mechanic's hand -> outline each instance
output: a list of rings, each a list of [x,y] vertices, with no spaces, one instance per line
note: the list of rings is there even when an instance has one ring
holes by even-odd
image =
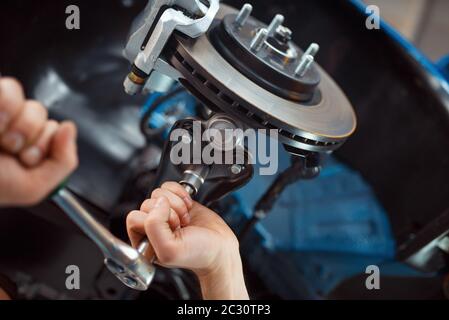
[[[214,212],[196,202],[192,201],[189,195],[183,187],[177,183],[167,182],[160,188],[153,191],[151,198],[143,203],[139,211],[134,211],[129,214],[127,220],[128,233],[133,246],[136,247],[144,237],[148,237],[157,258],[157,263],[163,266],[190,269],[199,277],[204,299],[249,299],[244,282],[238,240],[224,221]],[[153,256],[152,250],[148,250],[146,255]]]
[[[25,205],[34,205],[41,201],[61,183],[76,167],[78,162],[76,147],[76,129],[73,123],[65,122],[60,124],[52,120],[48,120],[48,114],[46,108],[36,101],[25,100],[23,89],[17,81],[11,78],[0,78],[0,206]]]

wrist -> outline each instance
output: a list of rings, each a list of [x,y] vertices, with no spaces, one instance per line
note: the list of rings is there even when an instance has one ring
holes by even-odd
[[[244,280],[242,264],[237,241],[233,241],[220,252],[215,263],[209,268],[200,272],[195,272],[199,280],[204,300],[245,300],[249,299]]]

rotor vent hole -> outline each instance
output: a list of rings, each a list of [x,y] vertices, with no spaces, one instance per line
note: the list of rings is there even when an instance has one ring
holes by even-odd
[[[200,73],[195,70],[193,74],[194,77],[198,79],[202,84],[203,82],[203,84],[207,82],[207,79],[200,74]]]
[[[234,100],[227,95],[222,92],[220,92],[219,97],[219,98],[228,104],[232,106],[234,104]]]
[[[206,82],[206,84],[207,88],[208,88],[213,92],[214,92],[215,95],[217,95],[221,92],[220,91],[215,85],[210,82]]]

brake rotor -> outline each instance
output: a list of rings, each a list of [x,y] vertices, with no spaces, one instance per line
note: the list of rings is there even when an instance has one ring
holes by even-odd
[[[279,139],[290,152],[297,153],[303,150],[317,152],[335,151],[356,129],[356,118],[352,106],[342,91],[327,73],[317,64],[313,62],[313,56],[309,54],[314,48],[310,48],[305,52],[290,40],[291,32],[275,20],[268,26],[249,15],[241,22],[242,12],[221,3],[221,7],[212,26],[207,33],[193,40],[177,33],[172,37],[165,52],[167,60],[185,77],[179,80],[189,91],[209,107],[216,108],[232,115],[250,127],[262,129],[278,129]]]

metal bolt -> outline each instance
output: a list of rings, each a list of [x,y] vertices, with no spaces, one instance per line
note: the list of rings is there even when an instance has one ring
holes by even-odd
[[[291,40],[292,35],[292,31],[288,28],[284,26],[280,25],[276,31],[276,35],[277,35],[286,43]]]
[[[314,43],[312,43],[305,52],[304,55],[305,56],[309,55],[313,57],[317,54],[320,48],[318,44]]]
[[[259,30],[254,38],[251,43],[250,48],[255,51],[257,51],[260,49],[267,38],[268,37],[268,33],[267,29],[263,28]]]
[[[314,61],[314,57],[310,55],[306,55],[308,56],[303,56],[296,70],[295,71],[295,75],[301,77],[303,77],[307,72],[310,68]]]
[[[231,172],[235,175],[237,175],[241,173],[243,169],[241,165],[232,165],[231,170]]]
[[[301,77],[305,76],[305,75],[308,71],[312,65],[314,61],[314,56],[318,53],[319,49],[320,48],[318,44],[314,43],[312,43],[304,53],[300,61],[296,70],[295,71],[295,75]]]
[[[283,15],[279,14],[277,14],[273,19],[267,29],[268,33],[268,37],[273,36],[278,28],[281,26],[285,19]]]
[[[242,28],[251,14],[253,9],[252,5],[248,4],[245,4],[240,11],[235,20],[235,24],[237,28]]]

